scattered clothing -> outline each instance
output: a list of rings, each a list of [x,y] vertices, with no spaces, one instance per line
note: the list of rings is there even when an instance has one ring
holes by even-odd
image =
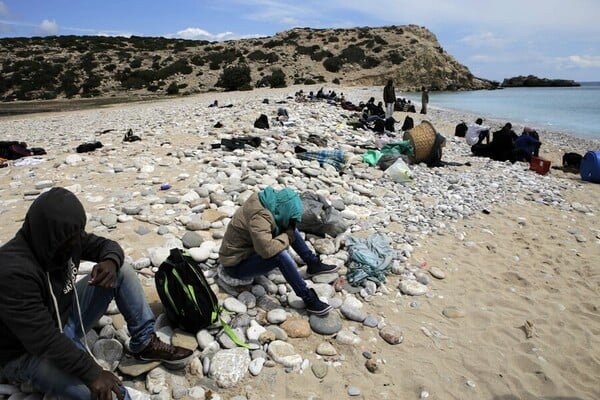
[[[313,160],[318,161],[321,165],[325,163],[333,166],[337,171],[341,171],[344,167],[345,163],[344,151],[340,150],[322,150],[318,151],[313,151],[301,152],[296,154],[297,158],[302,160],[313,161]]]

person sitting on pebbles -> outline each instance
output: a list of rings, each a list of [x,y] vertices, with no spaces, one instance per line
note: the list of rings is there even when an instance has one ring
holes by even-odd
[[[296,294],[304,301],[308,312],[317,315],[326,315],[333,307],[320,300],[314,289],[309,288],[299,272],[296,264],[287,249],[290,245],[307,265],[307,277],[337,271],[340,266],[323,264],[319,257],[309,249],[296,226],[301,220],[303,209],[301,199],[294,190],[287,188],[277,191],[270,186],[262,191],[254,194],[236,211],[227,227],[219,252],[219,260],[223,267],[222,272],[230,277],[241,280],[266,274],[275,268],[279,269]]]
[[[118,399],[128,399],[129,395],[118,377],[102,368],[92,354],[87,343],[85,333],[95,326],[113,299],[124,317],[130,334],[129,349],[133,356],[143,361],[160,361],[174,368],[184,368],[191,357],[193,351],[162,342],[154,332],[155,319],[145,297],[143,289],[133,268],[128,264],[123,264],[124,256],[122,248],[114,241],[85,232],[86,214],[82,205],[73,193],[63,188],[53,188],[39,196],[29,207],[22,227],[13,238],[0,248],[0,375],[12,382],[28,383],[39,391],[63,399],[111,399],[114,393]],[[76,281],[80,259],[97,262],[88,276]]]

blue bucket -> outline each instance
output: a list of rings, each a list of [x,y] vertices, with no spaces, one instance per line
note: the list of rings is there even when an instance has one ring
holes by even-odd
[[[580,165],[580,173],[582,180],[596,183],[600,183],[600,151],[588,151],[583,158]]]

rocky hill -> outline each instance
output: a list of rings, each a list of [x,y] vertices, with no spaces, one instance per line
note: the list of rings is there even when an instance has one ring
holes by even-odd
[[[0,39],[0,98],[5,101],[65,98],[114,97],[154,97],[172,94],[186,94],[218,90],[225,86],[220,80],[227,68],[234,69],[242,65],[249,74],[246,89],[258,86],[282,86],[296,84],[384,85],[389,78],[394,79],[396,88],[403,90],[419,90],[423,85],[433,90],[468,90],[497,87],[497,83],[475,77],[442,48],[433,33],[423,27],[409,25],[371,28],[337,29],[295,29],[279,33],[271,37],[221,42],[215,42],[145,37],[62,36]]]
[[[573,80],[556,79],[540,78],[536,76],[532,75],[526,76],[520,76],[509,78],[504,79],[502,83],[502,87],[576,87],[581,85]]]

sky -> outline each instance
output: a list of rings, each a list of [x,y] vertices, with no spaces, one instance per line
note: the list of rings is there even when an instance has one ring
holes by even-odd
[[[600,0],[319,0],[278,1],[274,0],[162,0],[0,0],[0,38],[63,35],[156,36],[216,41],[269,36],[295,27],[328,28],[372,27],[414,24],[426,27],[434,33],[442,47],[477,77],[499,81],[518,75],[534,75],[544,78],[584,81],[600,81]]]

